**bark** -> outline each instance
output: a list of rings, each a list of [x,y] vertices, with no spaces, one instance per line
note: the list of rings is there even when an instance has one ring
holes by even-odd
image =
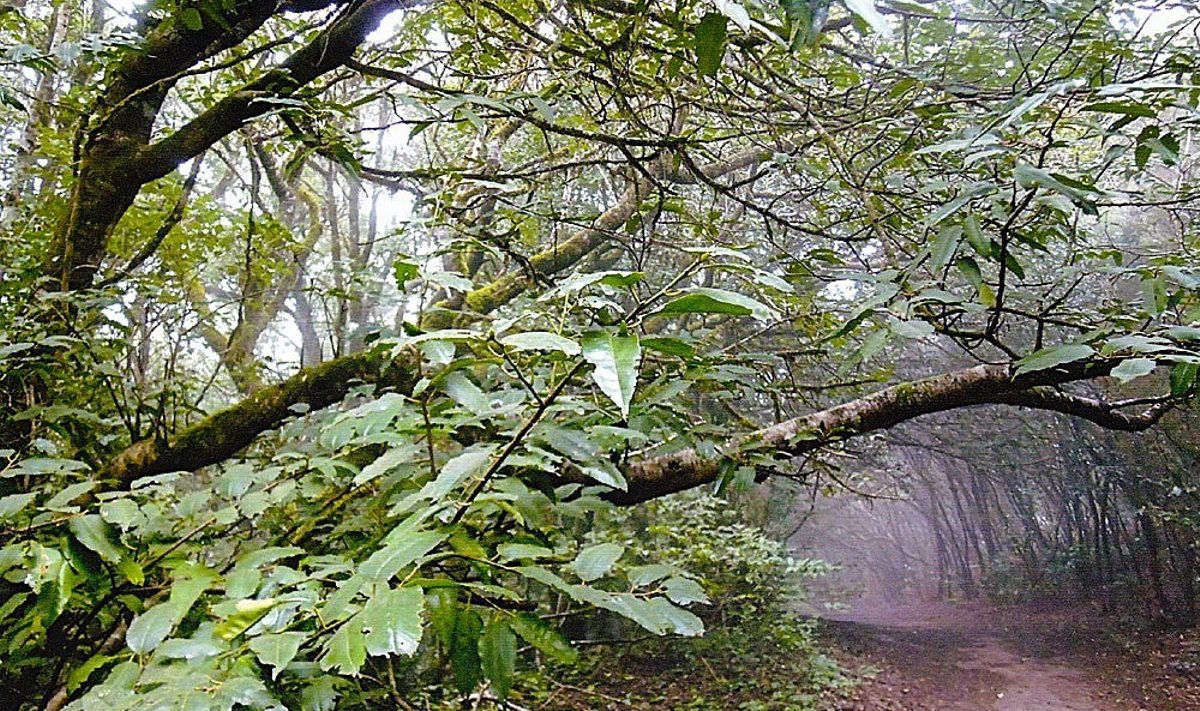
[[[78,290],[90,286],[107,250],[111,234],[144,185],[166,175],[251,120],[276,108],[272,100],[289,96],[321,76],[343,65],[384,16],[395,10],[416,5],[422,0],[364,0],[343,14],[324,31],[274,69],[232,93],[168,136],[151,143],[153,126],[167,94],[184,73],[202,61],[239,44],[277,12],[332,3],[285,3],[245,0],[236,4],[224,27],[208,22],[198,31],[189,30],[180,22],[154,24],[145,20],[143,44],[128,54],[107,77],[106,88],[94,114],[98,117],[88,132],[66,217],[59,223],[43,272],[62,290]]]
[[[312,409],[319,409],[341,401],[352,386],[361,382],[372,382],[404,392],[411,392],[416,383],[418,370],[418,355],[407,350],[391,362],[374,351],[332,360],[304,371],[295,377],[277,385],[265,387],[231,407],[207,418],[167,440],[144,440],[130,446],[110,462],[101,476],[126,486],[141,478],[174,471],[190,471],[225,460],[247,446],[262,433],[277,427],[288,418],[297,415],[296,405],[305,405]]]
[[[830,443],[890,427],[918,416],[964,407],[994,403],[1042,407],[1051,400],[1037,394],[1037,388],[1105,375],[1117,362],[1079,364],[1013,378],[1009,366],[979,366],[890,387],[850,402],[749,433],[730,445],[720,459],[704,458],[692,448],[632,464],[627,470],[628,491],[615,491],[607,498],[620,505],[634,504],[715,481],[720,476],[722,461],[746,459],[765,452],[793,456],[816,450]],[[258,434],[277,427],[295,413],[291,406],[302,402],[315,410],[341,401],[353,382],[374,382],[408,395],[419,378],[419,355],[415,349],[405,349],[390,363],[374,352],[344,356],[307,370],[278,385],[266,387],[245,400],[184,430],[169,441],[139,441],[113,460],[102,475],[126,486],[140,478],[175,470],[193,470],[225,460],[252,442]],[[1108,412],[1091,420],[1127,428],[1134,423],[1144,429],[1158,419],[1159,414],[1129,415]],[[1023,403],[1021,394],[1033,394]]]
[[[1060,393],[1047,387],[1106,375],[1118,361],[1073,364],[1067,367],[1012,377],[1009,365],[978,366],[894,386],[841,405],[779,423],[743,436],[728,448],[724,458],[747,458],[757,452],[797,457],[840,440],[888,428],[923,415],[977,405],[1002,404],[1066,412],[1112,429],[1135,431],[1151,427],[1166,410],[1157,407],[1137,415],[1119,413],[1106,403]],[[609,498],[618,504],[633,504],[716,481],[720,474],[722,459],[707,459],[692,448],[636,463],[628,470],[629,491],[613,493]]]

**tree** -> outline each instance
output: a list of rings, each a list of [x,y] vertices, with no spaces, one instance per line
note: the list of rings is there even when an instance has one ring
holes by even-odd
[[[14,679],[45,690],[45,706],[62,707],[97,668],[107,672],[94,694],[124,694],[196,654],[217,684],[207,701],[323,693],[335,676],[265,686],[252,665],[281,671],[300,651],[323,672],[357,677],[369,658],[413,654],[426,610],[466,691],[479,679],[478,648],[493,650],[481,668],[503,689],[507,656],[490,644],[517,635],[551,655],[561,641],[522,606],[542,588],[628,616],[654,632],[696,633],[698,620],[648,580],[633,595],[587,584],[613,570],[612,549],[572,548],[571,519],[588,506],[635,503],[706,484],[744,482],[796,467],[811,452],[927,414],[986,403],[1052,410],[1120,430],[1144,430],[1194,390],[1197,367],[1188,138],[1197,97],[1185,77],[1196,71],[1185,18],[1161,33],[1136,24],[1162,21],[1168,8],[1091,3],[921,6],[809,3],[430,3],[360,0],[353,2],[201,2],[142,7],[128,36],[101,32],[59,105],[81,107],[64,167],[30,179],[28,159],[12,161],[19,181],[56,197],[12,222],[35,239],[9,250],[4,432],[14,447],[6,515],[25,521],[11,544]],[[422,197],[390,267],[407,322],[365,335],[343,354],[271,383],[254,352],[288,302],[312,340],[311,300],[301,276],[328,267],[339,312],[369,320],[373,294],[350,286],[336,209],[339,180],[358,201],[360,180]],[[107,368],[135,319],[111,314],[127,302],[167,304],[199,327],[244,397],[229,403],[173,377],[162,379],[210,415],[158,404],[144,427],[145,387],[124,388]],[[205,286],[157,283],[144,270],[214,231],[187,215],[190,193],[205,189],[211,218],[245,226],[235,321],[227,334],[209,316]],[[890,375],[881,354],[926,341],[961,352],[962,366],[862,393]],[[1179,218],[1174,249],[1146,255],[1107,239],[1125,216],[1150,209]],[[1151,395],[1118,402],[1068,388],[1072,382],[1167,377]],[[148,230],[144,200],[175,192],[165,223]],[[407,127],[408,156],[383,165],[391,124]],[[355,238],[349,260],[357,274],[371,270],[373,253]],[[381,117],[373,157],[364,137],[368,105]],[[227,164],[223,178],[196,167],[207,150]],[[187,680],[158,688],[165,704],[197,687]],[[578,584],[550,569],[567,555]],[[46,23],[50,44],[62,33],[57,9]],[[171,188],[172,172],[191,160],[190,177]],[[306,182],[323,171],[328,189],[323,197]],[[197,544],[221,547],[202,567]],[[1139,287],[1149,295],[1137,306],[1121,296]],[[1080,297],[1088,288],[1114,295],[1098,303]],[[334,315],[335,343],[353,341]],[[395,12],[387,40],[370,37]]]

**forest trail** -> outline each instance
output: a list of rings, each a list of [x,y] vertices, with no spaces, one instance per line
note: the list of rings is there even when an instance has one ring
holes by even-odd
[[[881,673],[863,689],[860,700],[849,708],[875,711],[1139,711],[1144,708],[1106,678],[1093,656],[1098,646],[1075,616],[1039,611],[1000,610],[989,606],[936,603],[898,606],[860,605],[844,611],[824,614],[831,632],[845,649],[880,667]]]

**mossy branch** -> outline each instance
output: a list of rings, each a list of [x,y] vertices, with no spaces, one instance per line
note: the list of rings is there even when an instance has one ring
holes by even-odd
[[[1109,429],[1132,431],[1144,430],[1156,423],[1172,404],[1168,398],[1137,414],[1121,413],[1114,404],[1057,391],[1052,386],[1104,376],[1120,361],[1084,362],[1014,377],[1010,365],[983,365],[898,384],[847,403],[795,418],[742,436],[723,452],[720,458],[705,458],[692,448],[635,463],[627,470],[628,492],[613,492],[608,498],[617,504],[633,504],[717,481],[725,461],[736,460],[761,451],[793,456],[809,453],[835,442],[891,427],[920,416],[971,406],[1001,404],[1054,411],[1086,419]]]

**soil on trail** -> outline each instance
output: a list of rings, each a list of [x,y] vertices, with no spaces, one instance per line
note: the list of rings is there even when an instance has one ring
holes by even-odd
[[[1144,693],[1143,685],[1118,672],[1128,668],[1113,657],[1104,636],[1104,624],[1083,619],[1079,610],[1060,611],[941,603],[895,607],[857,606],[841,613],[825,614],[829,634],[858,661],[878,667],[879,673],[864,683],[855,699],[842,707],[848,711],[1160,711],[1164,708]]]

